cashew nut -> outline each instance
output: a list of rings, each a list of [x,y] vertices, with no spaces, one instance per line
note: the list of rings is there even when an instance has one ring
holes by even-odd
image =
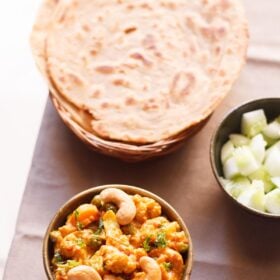
[[[162,278],[161,270],[159,265],[158,264],[153,258],[145,256],[142,256],[140,260],[140,266],[142,270],[146,273],[146,277],[145,280],[161,280]]]
[[[101,276],[99,274],[96,270],[89,266],[83,265],[79,265],[69,270],[67,274],[68,278],[66,279],[71,280],[102,280]]]
[[[106,202],[111,202],[115,203],[118,207],[119,208],[116,214],[117,220],[120,225],[126,225],[130,223],[134,218],[136,214],[136,207],[131,197],[123,191],[118,189],[110,188],[104,190],[100,193],[100,197],[103,202],[108,203]]]

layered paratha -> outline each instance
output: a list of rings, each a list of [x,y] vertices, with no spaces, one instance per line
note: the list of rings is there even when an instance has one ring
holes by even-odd
[[[135,143],[151,143],[172,137],[191,126],[207,118],[230,90],[244,63],[248,40],[248,32],[247,23],[242,6],[238,0],[118,0],[61,0],[55,6],[47,24],[45,20],[40,39],[44,47],[43,51],[49,80],[56,91],[75,107],[90,113],[92,117],[90,125],[94,133],[105,139]]]

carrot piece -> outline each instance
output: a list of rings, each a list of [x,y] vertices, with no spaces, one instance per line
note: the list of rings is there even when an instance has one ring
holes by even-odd
[[[73,212],[68,218],[67,220],[67,224],[71,224],[75,226],[79,229],[81,229],[93,222],[98,220],[100,216],[99,212],[96,206],[91,204],[82,204],[75,210]]]

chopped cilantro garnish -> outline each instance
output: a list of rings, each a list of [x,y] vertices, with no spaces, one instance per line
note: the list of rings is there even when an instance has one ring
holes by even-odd
[[[54,260],[53,258],[54,263],[59,263],[63,262],[63,259],[60,253],[61,252],[56,251],[54,254]]]
[[[76,222],[76,226],[78,230],[82,230],[84,227],[84,226],[78,219],[80,214],[78,210],[75,210],[74,213],[75,220]]]
[[[159,232],[157,235],[154,245],[158,248],[165,248],[167,245],[166,238],[166,234],[163,232]]]
[[[78,230],[82,230],[84,227],[84,225],[80,222],[78,221],[76,224]]]
[[[162,263],[164,267],[167,272],[171,270],[172,268],[172,263],[168,262],[163,262],[165,263]]]
[[[69,268],[72,268],[77,266],[81,264],[80,263],[74,260],[67,260],[67,264]]]
[[[79,212],[80,211],[76,210],[74,211],[74,215],[76,222],[78,220]]]
[[[94,234],[99,235],[102,233],[102,229],[98,228],[94,233]]]
[[[151,247],[160,248],[165,248],[167,245],[166,237],[164,232],[159,232],[156,237],[155,241],[153,242],[151,242],[151,236],[149,236],[144,240],[143,244],[143,248],[148,252],[153,248]]]
[[[151,238],[149,235],[148,238],[147,236],[143,243],[143,247],[146,252],[148,252],[152,249],[151,248],[150,244]]]
[[[100,217],[99,221],[99,225],[98,228],[101,229],[105,228],[104,227],[104,224],[102,219]]]
[[[86,246],[85,241],[84,243],[83,239],[79,238],[76,240],[76,244],[80,247],[82,248]]]
[[[103,221],[100,217],[99,222],[98,228],[95,232],[95,234],[100,235],[101,234],[104,227]]]
[[[58,268],[63,269],[67,269],[67,270],[77,266],[81,264],[80,263],[74,260],[67,260],[67,261],[63,263],[59,263],[58,266]]]

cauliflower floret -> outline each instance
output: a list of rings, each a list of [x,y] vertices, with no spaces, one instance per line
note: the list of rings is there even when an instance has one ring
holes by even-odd
[[[139,195],[134,195],[133,198],[136,208],[136,212],[135,221],[142,223],[143,223],[148,219],[154,218],[160,216],[161,214],[161,206],[156,201],[152,199],[147,197],[143,197]]]
[[[135,252],[133,252],[136,258],[136,260],[139,267],[139,263],[140,259],[144,256],[147,256],[147,252],[142,248],[138,248],[133,251]]]
[[[182,277],[184,266],[184,262],[181,254],[178,252],[172,249],[168,248],[161,248],[159,249],[153,249],[149,254],[150,257],[156,258],[158,264],[160,265],[162,273],[162,279],[165,280],[178,280],[182,279]]]
[[[175,232],[170,234],[167,238],[168,246],[173,249],[181,253],[183,253],[187,251],[189,247],[189,243],[185,233],[182,231],[178,231],[180,232]]]
[[[98,254],[95,254],[90,258],[86,264],[92,267],[93,268],[102,276],[104,273],[103,257],[97,253]]]
[[[160,216],[152,219],[147,220],[141,227],[140,231],[141,235],[141,239],[142,243],[147,237],[155,238],[158,232],[163,230],[160,229],[169,222],[168,221],[165,217]]]
[[[179,226],[178,222],[171,222],[164,224],[161,228],[161,230],[165,232],[166,236],[166,239],[169,247],[176,250],[177,251],[182,253],[186,251],[188,249],[189,245],[189,243],[186,235],[184,231],[181,231],[180,224]]]
[[[109,210],[104,214],[103,219],[104,226],[106,237],[106,245],[114,246],[115,247],[121,251],[126,252],[124,253],[130,254],[134,248],[130,245],[128,236],[122,233],[122,231],[120,228],[120,226],[117,221],[116,215],[113,211]]]
[[[102,256],[103,260],[103,265],[106,271],[107,270],[117,274],[123,273],[128,274],[132,273],[136,268],[137,264],[135,255],[127,255],[116,248],[112,246],[104,245],[96,253],[93,257],[94,258],[99,257],[97,256]]]
[[[68,258],[71,258],[75,260],[83,260],[89,258],[89,256],[93,253],[90,247],[86,245],[89,244],[90,240],[94,233],[90,230],[84,230],[82,231],[77,231],[66,235],[60,243],[60,251],[62,255]]]

